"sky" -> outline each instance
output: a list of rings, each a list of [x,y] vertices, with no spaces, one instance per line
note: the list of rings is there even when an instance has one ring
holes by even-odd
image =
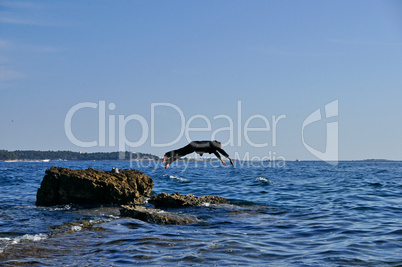
[[[129,151],[149,153],[161,156],[168,150],[176,149],[193,140],[220,140],[226,152],[236,159],[339,160],[381,159],[402,160],[402,2],[362,0],[350,1],[240,1],[236,0],[170,1],[12,1],[0,0],[0,150],[65,150],[89,152]]]

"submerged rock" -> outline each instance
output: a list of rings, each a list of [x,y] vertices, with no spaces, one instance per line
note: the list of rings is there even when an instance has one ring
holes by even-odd
[[[41,206],[47,206],[69,204],[138,204],[143,203],[146,197],[150,196],[153,186],[153,180],[140,171],[133,169],[120,170],[119,172],[101,171],[90,168],[86,170],[72,170],[67,168],[57,167],[52,167],[47,170],[37,194],[36,205]]]
[[[122,206],[122,209],[120,210],[121,216],[131,217],[137,219],[147,222],[159,224],[183,225],[199,222],[198,218],[194,216],[190,215],[176,213],[168,212],[158,209],[154,209],[148,208],[141,206]]]
[[[157,195],[152,197],[148,202],[152,204],[156,207],[167,208],[179,208],[195,206],[200,206],[206,203],[213,204],[222,204],[227,203],[227,199],[217,196],[207,196],[197,197],[191,194],[187,195],[182,195],[178,193],[172,194],[168,194],[163,192],[163,193]]]

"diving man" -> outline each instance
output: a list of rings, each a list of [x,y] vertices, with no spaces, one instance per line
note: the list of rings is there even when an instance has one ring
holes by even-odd
[[[163,159],[163,163],[165,163],[165,169],[167,169],[170,164],[181,157],[191,153],[195,152],[201,156],[205,153],[210,153],[208,154],[214,153],[217,158],[220,159],[225,166],[226,164],[221,157],[219,153],[220,153],[224,156],[229,159],[231,164],[234,166],[233,162],[229,155],[221,148],[222,146],[221,142],[215,141],[193,141],[187,145],[179,149],[166,152]]]

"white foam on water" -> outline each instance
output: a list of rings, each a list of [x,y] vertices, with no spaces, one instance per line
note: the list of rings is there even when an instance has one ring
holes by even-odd
[[[33,241],[35,242],[43,240],[48,238],[48,234],[44,234],[40,233],[42,234],[33,234],[35,235],[29,234],[25,234],[25,235],[13,238],[0,238],[0,253],[3,253],[4,249],[10,245],[13,245],[21,243],[19,242]]]
[[[169,175],[169,178],[173,180],[186,181],[190,181],[187,179],[183,178],[172,175]]]
[[[57,206],[53,208],[50,208],[52,209],[50,210],[59,211],[71,210],[72,206],[70,205],[66,205],[62,206]]]
[[[17,244],[23,241],[33,241],[35,242],[43,240],[48,238],[48,235],[46,234],[37,234],[33,235],[29,234],[25,234],[25,235],[19,237],[13,238],[13,240],[11,244]]]
[[[254,181],[259,182],[268,183],[273,185],[277,185],[275,183],[269,180],[268,179],[261,176],[260,176],[254,179],[256,180]]]
[[[71,230],[77,232],[82,230],[82,227],[80,226],[73,226],[72,225]]]
[[[255,181],[267,182],[269,181],[265,178],[261,176],[260,176],[256,178]]]

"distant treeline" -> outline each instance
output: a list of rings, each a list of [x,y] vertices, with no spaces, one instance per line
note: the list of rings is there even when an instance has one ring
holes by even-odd
[[[40,151],[28,150],[20,151],[22,150],[12,151],[0,150],[0,161],[3,160],[43,160],[47,159],[54,160],[117,160],[122,159],[127,160],[134,159],[158,160],[159,157],[151,154],[134,152],[104,152],[86,153],[82,152],[62,151]]]

